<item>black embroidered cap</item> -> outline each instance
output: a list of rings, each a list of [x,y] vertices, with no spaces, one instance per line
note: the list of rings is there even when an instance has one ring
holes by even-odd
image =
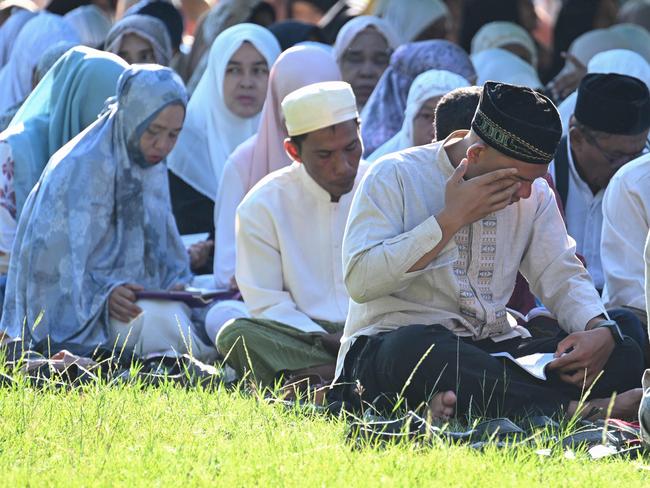
[[[488,81],[484,86],[479,105],[472,121],[472,128],[477,135],[491,147],[508,156],[527,163],[540,164],[550,164],[562,134],[562,128],[558,111],[551,100],[530,88]]]
[[[574,116],[580,123],[594,130],[610,134],[627,135],[637,135],[650,128],[650,93],[645,83],[638,79],[629,75],[611,74],[587,74],[579,86]]]

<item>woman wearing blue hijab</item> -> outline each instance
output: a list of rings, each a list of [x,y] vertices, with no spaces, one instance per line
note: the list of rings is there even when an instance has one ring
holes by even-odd
[[[141,289],[169,290],[188,284],[190,277],[188,258],[171,213],[166,169],[162,162],[173,147],[183,124],[187,99],[183,83],[172,70],[155,65],[134,65],[124,72],[118,83],[116,99],[96,122],[52,157],[38,183],[27,199],[20,218],[8,276],[7,290],[0,329],[12,337],[20,337],[30,346],[47,343],[65,344],[68,349],[86,354],[96,347],[124,349],[138,356],[192,353],[198,358],[206,358],[214,351],[198,339],[186,307],[168,302],[136,301],[136,292]]]
[[[13,120],[8,129],[0,134],[0,260],[4,257],[5,269],[0,271],[5,273],[15,234],[17,219],[28,195],[37,181],[51,156],[88,126],[94,122],[105,105],[106,99],[114,95],[118,79],[128,65],[117,56],[85,47],[79,46],[71,49],[55,64],[27,99]]]

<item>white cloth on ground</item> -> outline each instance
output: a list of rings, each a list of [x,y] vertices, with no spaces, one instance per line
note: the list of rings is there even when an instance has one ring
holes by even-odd
[[[109,322],[109,343],[117,355],[124,357],[129,357],[133,354],[142,359],[157,356],[169,356],[176,357],[187,353],[202,362],[210,362],[216,359],[217,353],[215,346],[206,344],[197,336],[191,323],[191,310],[183,303],[171,301],[149,300],[138,300],[135,304],[142,309],[142,313],[135,318],[128,324],[111,318]]]

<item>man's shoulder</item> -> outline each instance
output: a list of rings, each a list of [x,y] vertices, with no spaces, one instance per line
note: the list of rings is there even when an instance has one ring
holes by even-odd
[[[246,194],[239,207],[240,209],[250,207],[269,206],[276,198],[281,197],[287,193],[286,189],[291,187],[297,179],[297,162],[275,171],[267,175],[263,178]]]
[[[650,153],[638,158],[628,163],[619,169],[609,184],[624,184],[628,185],[638,183],[638,182],[647,180],[650,176]]]
[[[370,165],[367,171],[368,177],[390,173],[425,173],[430,171],[432,163],[436,161],[442,142],[437,142],[426,145],[413,147],[385,155]]]

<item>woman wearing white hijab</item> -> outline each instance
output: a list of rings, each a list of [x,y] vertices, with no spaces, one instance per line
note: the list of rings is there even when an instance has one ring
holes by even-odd
[[[419,75],[410,87],[404,121],[401,130],[369,156],[368,161],[373,162],[385,155],[411,147],[431,143],[433,138],[433,115],[438,102],[444,95],[457,88],[470,86],[468,81],[460,75],[444,70],[429,70]]]
[[[38,63],[43,52],[51,45],[61,40],[79,42],[79,37],[71,26],[60,16],[46,12],[41,12],[26,23],[17,38],[8,62],[0,71],[0,113],[4,112],[24,100],[33,88],[33,72]]]
[[[344,80],[351,85],[354,92],[359,110],[363,108],[382,75],[390,63],[390,56],[400,43],[392,27],[384,20],[374,16],[359,16],[347,22],[339,32],[334,45],[334,54]]]
[[[499,48],[512,52],[534,67],[537,67],[538,59],[537,48],[533,39],[525,29],[518,25],[512,22],[502,21],[495,21],[484,25],[476,34],[472,40],[471,49],[471,54],[476,54],[488,49]]]
[[[621,74],[635,77],[642,81],[650,88],[650,64],[639,54],[630,50],[624,49],[613,49],[595,55],[589,62],[587,70],[588,73],[600,73],[605,74],[610,73]],[[575,110],[577,96],[577,92],[573,92],[558,106],[564,134],[567,134],[569,129],[569,121]]]
[[[509,51],[497,48],[495,49],[488,49],[472,55],[471,59],[476,70],[478,79],[477,84],[482,85],[487,81],[494,81],[529,87],[535,89],[541,88],[543,85],[534,67],[526,62],[518,56]]]
[[[279,44],[271,32],[261,26],[245,23],[228,28],[219,35],[211,47],[207,68],[189,102],[185,124],[175,148],[168,158],[168,165],[171,172],[171,188],[174,211],[181,234],[211,231],[213,227],[213,205],[218,192],[219,181],[227,158],[237,146],[256,133],[267,89],[269,69],[281,52]]]
[[[450,12],[442,0],[410,0],[406,3],[402,0],[379,0],[375,9],[374,14],[385,19],[397,34],[399,38],[400,44],[421,40],[438,39],[445,38],[447,30],[447,20]]]

